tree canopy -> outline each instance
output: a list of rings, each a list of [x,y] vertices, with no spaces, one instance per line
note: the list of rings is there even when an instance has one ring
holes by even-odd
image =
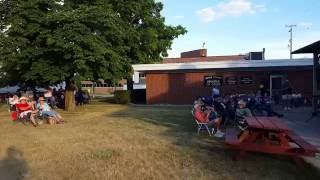
[[[16,0],[0,0],[0,75],[1,81],[9,84],[26,83],[32,85],[45,85],[72,80],[76,74],[84,79],[96,79],[100,78],[112,81],[131,76],[131,65],[138,63],[151,63],[159,61],[167,55],[167,51],[171,46],[173,40],[187,31],[181,26],[171,26],[165,24],[165,20],[160,13],[163,7],[162,3],[151,0],[66,0],[62,1],[52,0],[30,0],[26,1]]]

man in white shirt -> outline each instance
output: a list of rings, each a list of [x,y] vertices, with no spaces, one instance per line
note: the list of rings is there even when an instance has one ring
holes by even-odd
[[[212,97],[215,98],[220,97],[220,91],[217,86],[213,86],[212,93]]]

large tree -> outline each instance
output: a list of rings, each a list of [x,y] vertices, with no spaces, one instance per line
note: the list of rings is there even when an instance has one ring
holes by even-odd
[[[186,32],[182,26],[170,26],[165,24],[165,20],[160,13],[163,7],[162,3],[151,0],[66,0],[62,1],[52,0],[30,0],[26,1],[16,0],[0,0],[0,14],[1,24],[0,43],[1,79],[7,83],[25,83],[31,85],[47,85],[67,81],[67,90],[69,90],[66,100],[73,102],[72,85],[75,75],[79,76],[84,79],[96,79],[100,78],[114,82],[122,78],[131,77],[131,64],[140,63],[151,63],[160,61],[162,57],[167,56],[167,51],[171,46],[173,39]],[[73,108],[73,103],[67,102],[67,110]]]

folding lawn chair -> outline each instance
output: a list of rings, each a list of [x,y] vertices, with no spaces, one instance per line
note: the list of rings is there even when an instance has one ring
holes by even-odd
[[[208,123],[204,123],[200,122],[195,118],[194,113],[194,108],[191,112],[192,115],[195,122],[196,122],[198,126],[198,128],[197,132],[199,136],[201,130],[202,131],[207,131],[210,137],[211,136],[214,134],[214,128],[212,128],[211,132],[209,126],[208,128]]]

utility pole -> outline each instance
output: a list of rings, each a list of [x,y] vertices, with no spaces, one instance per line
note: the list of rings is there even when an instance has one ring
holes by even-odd
[[[286,25],[285,27],[290,29],[289,30],[288,32],[290,33],[289,46],[288,44],[290,51],[290,59],[292,59],[292,55],[293,43],[293,28],[297,26],[298,25],[292,24],[288,24],[290,25]]]

